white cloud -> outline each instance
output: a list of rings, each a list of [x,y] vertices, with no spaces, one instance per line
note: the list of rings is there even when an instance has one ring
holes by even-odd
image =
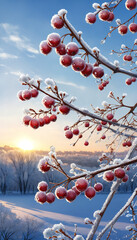
[[[0,58],[3,59],[17,59],[18,57],[18,56],[7,53],[3,53],[5,52],[1,53],[0,54]]]
[[[25,73],[23,73],[19,71],[13,71],[9,72],[13,75],[18,76],[20,76],[24,74]]]
[[[1,25],[0,23],[0,27],[5,31],[7,36],[2,38],[5,42],[10,42],[14,43],[17,48],[21,50],[25,50],[29,52],[30,53],[37,54],[40,52],[35,48],[34,48],[30,42],[30,40],[24,36],[20,36],[19,33],[18,26],[16,26],[6,23],[2,23]]]
[[[87,89],[86,88],[85,86],[78,85],[72,82],[56,81],[56,83],[70,86],[83,90]]]

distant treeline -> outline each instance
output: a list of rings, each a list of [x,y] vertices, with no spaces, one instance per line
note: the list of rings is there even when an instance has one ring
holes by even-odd
[[[64,178],[64,176],[58,172],[50,170],[50,171],[44,174],[38,171],[37,166],[39,161],[43,156],[48,155],[48,152],[40,151],[21,151],[17,149],[6,146],[0,148],[0,193],[5,194],[8,192],[19,192],[22,194],[31,193],[35,193],[37,190],[37,186],[40,181],[47,181],[50,187],[54,185],[51,183],[61,182]],[[65,171],[69,172],[69,166],[71,163],[75,163],[80,166],[84,167],[85,169],[92,170],[96,169],[99,165],[98,160],[102,153],[103,152],[58,152],[57,154],[58,158],[62,160],[64,164]],[[131,192],[137,185],[136,169],[132,169],[128,173],[129,177],[129,181],[126,183],[122,183],[119,189],[120,192]],[[104,186],[103,192],[109,192],[110,187],[112,183],[105,182],[100,175],[96,180],[103,183],[103,188]],[[125,153],[118,153],[117,157],[124,159]],[[92,180],[94,185],[94,178],[93,180]],[[134,180],[133,178],[134,175]]]

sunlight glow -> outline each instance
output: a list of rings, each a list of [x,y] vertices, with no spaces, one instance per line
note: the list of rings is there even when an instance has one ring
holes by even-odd
[[[30,140],[26,139],[24,139],[20,140],[20,142],[18,143],[18,147],[22,149],[23,150],[32,150],[34,148],[33,145],[33,144]]]

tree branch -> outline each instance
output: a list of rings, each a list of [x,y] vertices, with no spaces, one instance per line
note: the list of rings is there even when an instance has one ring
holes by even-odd
[[[98,236],[97,239],[98,240],[100,240],[104,234],[108,229],[109,227],[113,227],[116,222],[118,219],[124,212],[129,206],[132,202],[136,196],[137,194],[137,188],[136,188],[133,193],[130,197],[126,203],[121,209],[115,216],[106,226],[101,232]]]
[[[100,53],[99,52],[97,57],[94,53],[94,52],[89,46],[83,39],[80,34],[79,35],[75,28],[71,25],[66,16],[66,14],[64,14],[63,19],[67,28],[68,28],[71,33],[79,43],[83,49],[87,53],[102,64],[103,65],[110,69],[111,70],[115,73],[120,73],[128,75],[133,77],[137,77],[137,73],[132,73],[132,72],[122,68],[117,67],[106,58]]]

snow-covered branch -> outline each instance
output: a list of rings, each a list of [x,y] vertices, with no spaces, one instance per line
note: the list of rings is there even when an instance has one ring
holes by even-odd
[[[100,240],[104,234],[109,228],[109,227],[113,227],[116,222],[118,219],[130,205],[136,196],[137,194],[137,188],[136,188],[133,193],[130,197],[126,203],[121,209],[115,216],[105,227],[98,236],[97,239],[98,240]]]

